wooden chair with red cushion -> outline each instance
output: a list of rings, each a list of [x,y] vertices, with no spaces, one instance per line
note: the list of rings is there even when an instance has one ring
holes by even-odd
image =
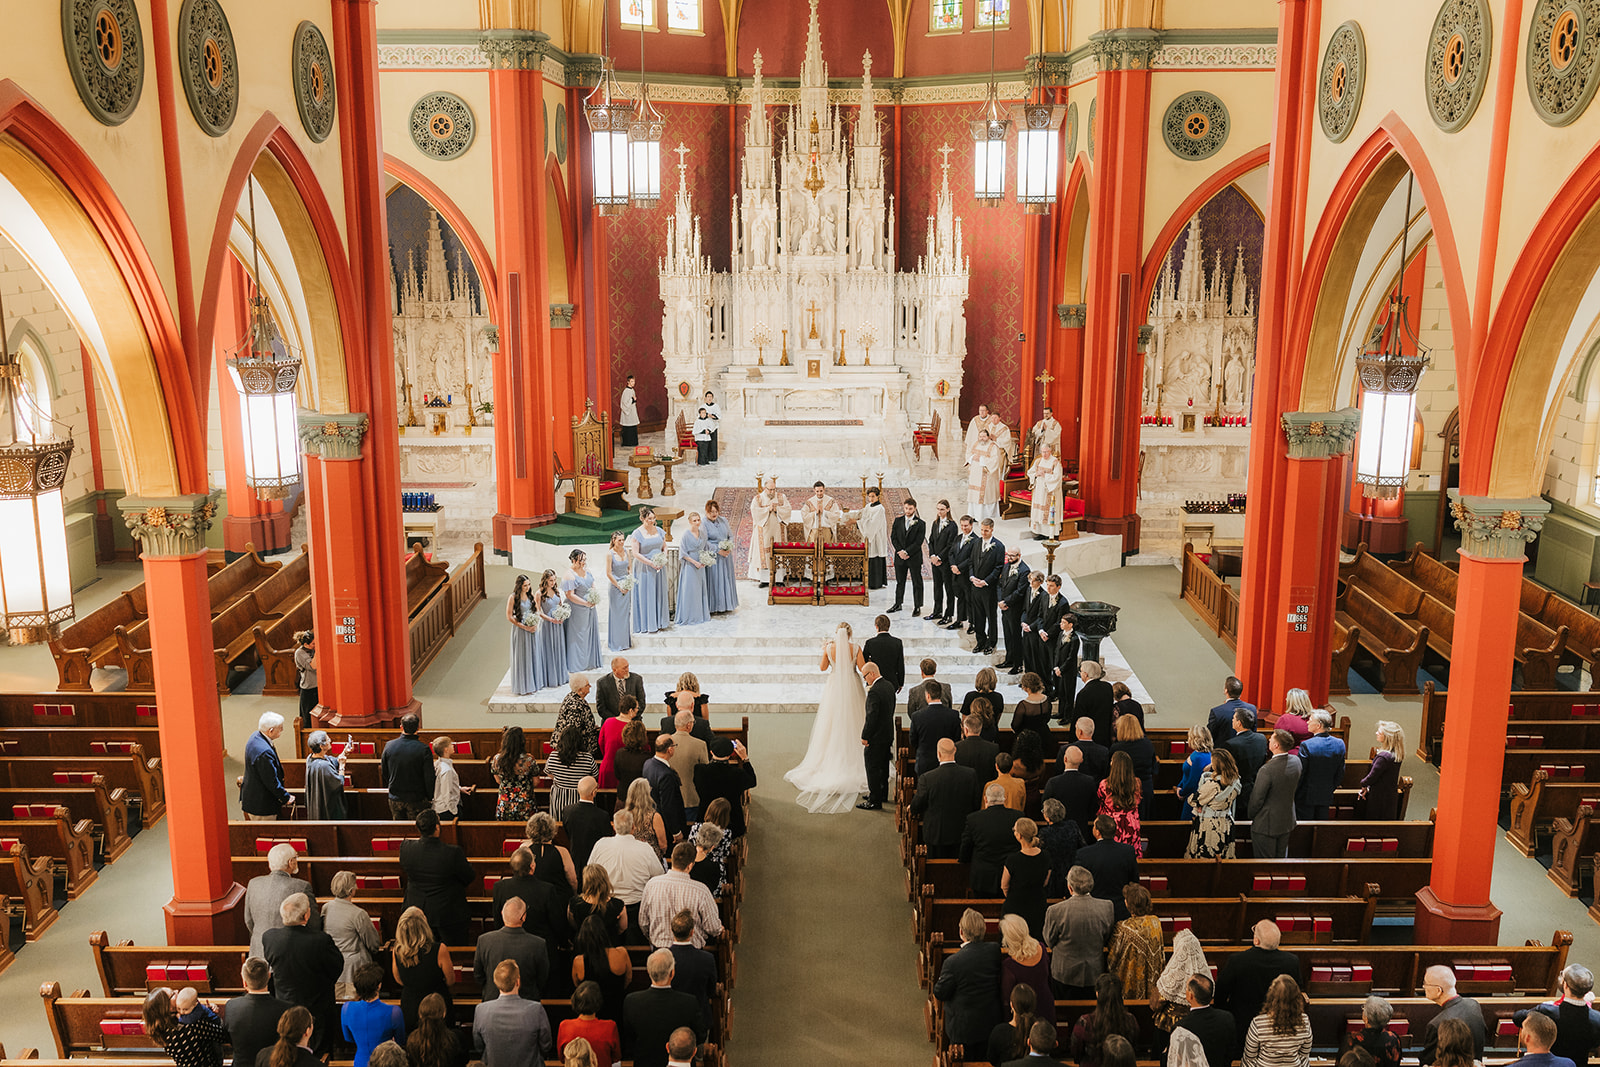
[[[696,447],[692,432],[688,425],[684,414],[681,410],[677,415],[675,423],[675,435],[676,443],[674,447],[675,454],[681,459],[686,451],[694,451]]]
[[[939,459],[939,440],[941,425],[941,417],[936,410],[932,416],[930,422],[916,425],[913,430],[912,441],[914,453],[914,459],[920,460],[920,448],[926,446],[931,448],[935,459]]]
[[[772,546],[768,596],[768,604],[815,604],[817,595],[816,574],[821,573],[819,547],[817,542],[806,540],[802,523],[786,522],[778,540]],[[780,585],[780,573],[784,579]]]

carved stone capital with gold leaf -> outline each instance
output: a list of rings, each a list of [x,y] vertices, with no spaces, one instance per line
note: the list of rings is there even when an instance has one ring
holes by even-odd
[[[1550,503],[1540,498],[1492,498],[1461,495],[1458,490],[1450,489],[1449,493],[1452,518],[1462,535],[1462,550],[1468,554],[1483,559],[1525,559],[1525,547],[1537,537],[1551,508]]]
[[[1287,456],[1294,459],[1324,459],[1349,454],[1359,428],[1360,414],[1357,408],[1351,407],[1335,411],[1315,412],[1289,412],[1282,415],[1281,423],[1287,442]]]
[[[125,497],[117,502],[133,539],[140,545],[143,558],[169,558],[187,556],[204,550],[205,534],[212,526],[218,507],[214,493],[167,497]]]
[[[299,434],[304,454],[326,460],[347,460],[360,459],[363,442],[369,426],[369,419],[366,414],[354,413],[328,415],[316,412],[302,412],[299,417]]]

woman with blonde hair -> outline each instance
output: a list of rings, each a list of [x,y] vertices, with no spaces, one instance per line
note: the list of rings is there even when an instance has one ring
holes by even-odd
[[[449,1007],[453,1003],[450,991],[450,978],[454,972],[448,948],[436,939],[426,918],[420,908],[407,907],[397,922],[393,944],[391,965],[393,978],[401,987],[401,1005],[407,1033],[417,1028],[420,1002],[431,994],[438,994]]]
[[[1039,844],[1037,823],[1032,818],[1022,817],[1013,824],[1013,835],[1020,849],[1007,855],[1003,861],[1000,885],[1004,897],[1003,912],[1023,918],[1033,937],[1041,937],[1048,902],[1047,894],[1052,872],[1052,861]]]
[[[1116,752],[1111,757],[1108,777],[1098,784],[1099,812],[1110,817],[1115,827],[1115,840],[1135,847],[1137,857],[1143,857],[1143,849],[1139,808],[1142,792],[1140,783],[1134,773],[1132,761],[1127,752]]]
[[[604,928],[610,933],[614,942],[620,944],[628,925],[628,915],[623,902],[614,896],[611,882],[606,868],[597,864],[588,864],[584,870],[581,892],[569,902],[567,912],[570,925],[573,930],[578,929],[591,914],[601,917]]]
[[[1287,975],[1279,975],[1270,985],[1260,1013],[1250,1023],[1245,1036],[1241,1067],[1309,1067],[1312,1038],[1309,1020],[1305,1012],[1305,999],[1296,981]]]
[[[624,808],[633,815],[635,837],[651,846],[659,858],[667,854],[668,842],[664,821],[655,804],[649,781],[642,777],[635,780],[628,788]]]
[[[1181,805],[1186,806],[1189,799],[1199,787],[1202,774],[1212,761],[1214,752],[1214,741],[1212,733],[1206,725],[1198,724],[1190,727],[1186,739],[1189,752],[1182,765],[1180,781],[1175,790]]]
[[[1236,804],[1241,794],[1243,783],[1232,754],[1225,749],[1217,749],[1201,777],[1199,786],[1188,802],[1195,820],[1186,849],[1186,858],[1235,858],[1235,845],[1232,838]]]
[[[1306,690],[1297,688],[1288,690],[1285,697],[1285,711],[1272,724],[1273,729],[1283,729],[1292,734],[1296,747],[1310,735],[1309,722],[1315,709]]]
[[[1054,995],[1050,983],[1048,952],[1030,931],[1027,919],[1014,913],[1005,913],[999,923],[1002,953],[1000,990],[1002,1001],[1009,1004],[1012,990],[1017,985],[1026,985],[1033,989],[1036,999],[1035,1018],[1055,1023]]]
[[[1399,816],[1399,790],[1398,785],[1405,747],[1405,737],[1401,725],[1388,719],[1377,722],[1373,759],[1369,771],[1361,782],[1359,796],[1366,800],[1365,818],[1369,820],[1396,820]]]
[[[601,1064],[596,1061],[593,1049],[586,1039],[579,1037],[571,1040],[566,1044],[562,1052],[563,1060],[563,1067],[610,1067],[610,1064]],[[567,1021],[563,1021],[562,1025],[565,1026]]]
[[[1153,796],[1157,757],[1154,747],[1145,734],[1141,721],[1132,715],[1124,715],[1114,721],[1113,731],[1116,740],[1110,745],[1110,753],[1126,752],[1132,762],[1135,775],[1140,780],[1141,790],[1140,817],[1148,817],[1149,802]]]
[[[701,686],[695,674],[687,671],[679,676],[675,690],[666,693],[664,699],[666,713],[661,721],[661,732],[668,733],[675,732],[675,716],[679,711],[694,711],[695,719],[690,734],[709,746],[715,737],[709,722],[709,697],[701,692]]]
[[[1107,966],[1123,983],[1125,996],[1130,1000],[1143,1001],[1150,999],[1155,987],[1155,982],[1162,968],[1164,940],[1159,918],[1153,914],[1153,907],[1149,891],[1137,883],[1131,883],[1124,887],[1122,895],[1130,917],[1117,923],[1110,943]]]

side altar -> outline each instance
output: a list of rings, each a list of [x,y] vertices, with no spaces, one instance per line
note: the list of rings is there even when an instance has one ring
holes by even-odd
[[[949,189],[949,145],[943,149],[943,185],[927,217],[927,252],[912,271],[896,271],[896,208],[886,182],[881,124],[875,113],[870,53],[864,54],[862,79],[848,136],[843,110],[828,103],[828,68],[823,60],[816,0],[812,0],[798,104],[787,109],[784,132],[777,136],[769,115],[760,52],[755,53],[739,193],[732,201],[731,271],[713,272],[703,250],[685,179],[687,149],[679,145],[679,188],[659,272],[669,427],[680,413],[692,423],[705,389],[717,394],[724,432],[764,421],[874,422],[896,437],[937,412],[950,439],[959,438],[958,409],[963,377],[969,268]]]

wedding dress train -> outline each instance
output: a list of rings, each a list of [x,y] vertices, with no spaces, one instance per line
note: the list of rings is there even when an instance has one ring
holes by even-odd
[[[815,718],[806,755],[800,764],[783,776],[801,792],[796,801],[812,813],[831,814],[850,811],[867,788],[861,733],[865,714],[865,686],[855,667],[855,654],[843,626],[836,631],[829,674]]]

